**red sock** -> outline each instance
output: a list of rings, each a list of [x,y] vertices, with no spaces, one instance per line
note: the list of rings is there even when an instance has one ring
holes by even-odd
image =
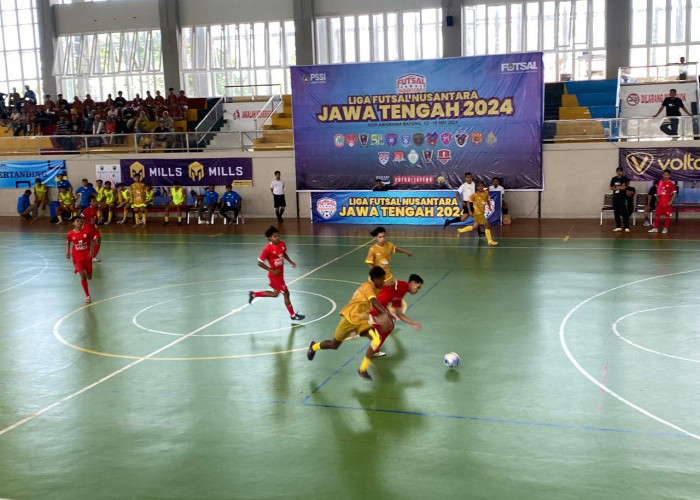
[[[293,316],[295,313],[293,308],[291,304],[289,305],[286,306],[286,307],[289,313],[289,314]]]
[[[81,284],[85,293],[86,297],[90,295],[89,292],[87,279],[81,279]]]
[[[97,255],[99,251],[101,244],[99,243],[95,243],[95,244],[93,247],[93,257],[94,259]]]
[[[664,222],[664,228],[667,229],[669,228],[670,222],[670,216],[666,216]]]
[[[660,222],[660,216],[657,215],[654,219],[654,222],[653,227],[657,229],[658,229]]]
[[[260,291],[258,292],[254,292],[253,295],[255,297],[264,297],[266,296],[264,291]]]

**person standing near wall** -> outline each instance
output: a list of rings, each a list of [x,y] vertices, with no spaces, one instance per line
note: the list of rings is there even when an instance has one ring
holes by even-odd
[[[629,214],[627,206],[627,196],[626,191],[630,181],[624,176],[622,167],[618,167],[616,170],[616,176],[611,179],[610,184],[610,188],[613,192],[613,207],[616,226],[613,231],[616,232],[622,231],[621,224],[623,222],[625,232],[630,232],[629,225]]]
[[[284,181],[281,180],[281,175],[280,171],[274,171],[275,178],[270,185],[270,190],[273,195],[273,199],[276,216],[279,223],[283,222],[282,216],[286,207],[286,203],[284,191]]]
[[[665,107],[668,122],[665,121],[660,127],[660,130],[666,134],[672,136],[677,136],[678,132],[679,119],[673,117],[681,117],[681,109],[689,116],[693,116],[685,107],[682,100],[676,95],[676,89],[670,89],[669,96],[665,98],[656,114],[652,116],[656,118]],[[672,138],[676,140],[677,137]]]

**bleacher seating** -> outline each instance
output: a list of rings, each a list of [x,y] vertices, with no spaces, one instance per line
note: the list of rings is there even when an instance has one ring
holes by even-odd
[[[283,150],[293,150],[292,113],[292,95],[282,95],[283,105],[283,109],[281,113],[276,113],[271,116],[271,124],[263,126],[263,136],[258,138],[253,139],[253,147],[256,151]]]

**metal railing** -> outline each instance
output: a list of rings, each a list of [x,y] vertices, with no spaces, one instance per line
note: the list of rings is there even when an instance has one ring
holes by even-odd
[[[676,135],[670,135],[661,130],[661,125],[668,129],[671,123],[669,117],[661,118],[619,118],[572,120],[545,120],[543,143],[575,142],[595,140],[618,141],[654,141],[683,139],[684,140],[696,140],[700,138],[699,116],[670,117],[679,121]],[[555,132],[550,136],[546,135],[548,130]]]
[[[618,82],[622,85],[630,84],[653,83],[657,83],[677,81],[694,81],[697,77],[697,62],[686,62],[684,63],[675,63],[657,66],[620,67],[618,70]]]
[[[239,97],[250,97],[253,99],[260,96],[266,97],[272,94],[282,94],[282,84],[265,84],[243,85],[228,85],[224,87],[224,97],[227,102],[233,102],[234,98]],[[236,92],[237,89],[247,89],[253,92],[246,93],[240,92]],[[269,89],[265,94],[258,94],[258,89]],[[276,87],[276,92],[272,92],[270,91]]]
[[[212,138],[211,131],[217,122],[223,117],[224,111],[224,98],[219,98],[212,108],[198,124],[195,128],[195,132],[197,135],[197,145],[200,145],[205,142],[208,138]]]

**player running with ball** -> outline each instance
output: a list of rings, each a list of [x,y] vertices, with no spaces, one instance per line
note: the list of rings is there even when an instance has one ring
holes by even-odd
[[[87,280],[92,279],[92,261],[93,257],[92,250],[93,243],[96,237],[95,233],[85,225],[83,219],[78,218],[73,221],[74,228],[67,234],[66,255],[67,260],[71,258],[71,243],[72,245],[72,255],[75,274],[79,274],[81,279],[81,284],[85,294],[85,302],[90,304],[91,300]]]

